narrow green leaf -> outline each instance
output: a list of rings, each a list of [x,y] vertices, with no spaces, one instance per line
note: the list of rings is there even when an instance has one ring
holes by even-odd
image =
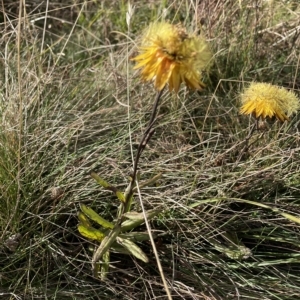
[[[94,172],[90,172],[92,173],[90,174],[93,179],[100,185],[105,188],[109,188],[112,186],[107,182]]]
[[[139,212],[131,211],[133,212],[127,212],[122,215],[128,219],[135,220],[144,220],[144,216],[143,212]],[[146,214],[147,219],[151,219],[161,212],[163,210],[159,209],[152,209],[154,210],[149,210],[145,212]]]
[[[102,232],[101,231],[89,226],[90,227],[86,227],[84,224],[80,223],[78,225],[78,230],[82,236],[83,236],[92,240],[102,241],[105,237],[105,234]]]
[[[124,193],[123,193],[120,191],[116,191],[115,193],[117,197],[121,202],[125,202],[125,198]]]
[[[125,213],[130,211],[131,209],[132,204],[133,200],[133,194],[131,194],[130,198],[128,193],[127,197],[126,195],[126,191],[124,194],[124,198],[125,204],[124,211]]]
[[[143,213],[138,213],[140,212],[131,211],[133,212],[127,212],[122,215],[128,219],[135,220],[141,219],[144,219]]]
[[[144,218],[143,213],[131,214],[133,213],[125,213],[124,216],[126,217],[128,216],[133,219],[130,219],[125,221],[121,224],[121,228],[122,232],[128,231],[133,229],[142,224],[145,222]],[[158,215],[163,210],[159,209],[154,209],[146,212],[146,216],[148,220],[150,220],[154,217]]]
[[[79,212],[78,215],[79,222],[86,227],[91,227],[92,225],[86,216],[87,215],[85,215],[81,212]]]
[[[133,242],[129,240],[121,238],[122,237],[117,237],[117,242],[130,252],[132,255],[146,263],[150,262],[147,256],[142,250],[142,249]]]
[[[111,252],[107,251],[103,254],[102,258],[102,262],[100,264],[100,276],[101,280],[105,280],[107,276],[109,269],[110,257],[110,253]]]
[[[111,247],[110,250],[111,252],[124,254],[127,255],[131,255],[131,253],[125,248],[121,245],[116,242],[114,242]]]
[[[98,278],[99,278],[99,272],[100,274],[100,278],[101,276],[101,271],[100,264],[99,262],[97,263],[93,266],[93,272],[95,277]]]
[[[128,220],[124,221],[121,225],[121,231],[124,232],[129,231],[139,226],[144,223],[144,220]]]
[[[96,174],[97,173],[92,172],[91,175],[92,178],[95,179],[96,182],[104,188],[113,192],[118,198],[121,202],[125,202],[125,198],[124,194],[120,191],[114,186],[110,184]]]
[[[92,209],[84,205],[85,204],[80,204],[80,208],[83,213],[92,220],[96,222],[98,224],[106,228],[112,229],[114,226],[114,225],[106,220],[100,216]]]
[[[145,232],[146,233],[135,232],[131,232],[129,233],[123,234],[119,234],[119,237],[124,239],[134,241],[132,242],[139,241],[139,242],[142,241],[149,240],[149,234]],[[110,250],[116,253],[131,255],[131,252],[129,251],[121,245],[116,242],[114,242],[111,247]],[[155,234],[154,237],[155,239]]]
[[[97,276],[97,274],[95,274],[95,267],[97,263],[102,257],[105,252],[108,251],[111,246],[116,240],[120,232],[121,228],[120,226],[115,226],[111,232],[110,231],[109,235],[104,238],[101,243],[97,250],[95,252],[92,259],[92,264],[94,272],[94,275]]]
[[[134,241],[139,242],[146,241],[150,239],[149,237],[149,233],[147,232],[127,232],[129,233],[125,233],[118,235],[122,238],[130,240],[136,242]],[[156,236],[157,235],[153,233],[152,235],[154,239]]]

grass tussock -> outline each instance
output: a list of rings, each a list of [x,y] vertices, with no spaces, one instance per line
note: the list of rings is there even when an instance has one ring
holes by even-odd
[[[27,1],[19,19],[19,5],[7,0],[1,7],[0,79],[0,294],[3,299],[154,299],[166,296],[150,243],[138,244],[151,260],[146,264],[118,253],[112,255],[110,272],[106,281],[102,282],[92,276],[90,263],[95,243],[81,237],[77,230],[79,203],[85,203],[111,222],[120,203],[109,193],[100,188],[89,175],[92,170],[122,190],[127,186],[132,166],[132,159],[149,118],[155,94],[152,83],[142,85],[130,59],[138,52],[134,43],[144,27],[154,20],[169,20],[175,24],[180,22],[192,32],[202,32],[208,40],[214,55],[214,63],[204,76],[205,90],[198,93],[181,88],[178,96],[164,91],[155,132],[140,161],[141,180],[146,180],[161,172],[163,176],[156,185],[141,189],[141,198],[146,210],[163,206],[164,212],[151,222],[152,230],[157,233],[156,246],[173,299],[296,299],[299,294],[300,231],[299,218],[300,150],[299,115],[293,116],[290,122],[267,121],[261,130],[248,134],[256,121],[238,113],[241,105],[239,95],[251,81],[270,83],[284,87],[299,95],[300,6],[297,1],[256,1],[253,5],[246,1],[203,1],[198,5],[189,1],[141,1],[136,5],[129,30],[126,23],[127,3],[116,1],[67,1],[63,4],[36,5],[35,1]],[[140,211],[139,200],[136,196],[134,209]]]

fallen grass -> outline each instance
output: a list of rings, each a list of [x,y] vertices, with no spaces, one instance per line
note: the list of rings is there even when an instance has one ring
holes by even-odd
[[[201,93],[182,90],[178,97],[164,93],[155,133],[140,161],[141,180],[148,179],[161,172],[163,176],[158,185],[142,188],[142,200],[146,208],[164,207],[164,212],[150,225],[159,236],[156,242],[162,265],[174,299],[297,299],[299,292],[299,224],[279,213],[276,209],[299,218],[299,117],[295,116],[289,124],[270,123],[265,133],[255,132],[251,138],[248,151],[241,152],[253,121],[237,113],[240,105],[238,94],[249,81],[256,80],[282,85],[299,93],[299,23],[300,7],[296,1],[258,2],[256,6],[249,6],[247,1],[223,1],[202,4],[196,9],[189,1],[176,1],[168,6],[161,0],[149,5],[142,1],[137,5],[130,34],[134,39],[148,21],[160,18],[163,11],[174,23],[181,21],[194,30],[201,22],[215,53],[215,62],[206,78],[207,88]],[[27,11],[27,19],[22,20],[22,33],[19,69],[16,44],[18,19],[13,19],[13,6],[6,6],[3,18],[4,29],[1,39],[1,72],[0,189],[0,228],[1,235],[0,258],[0,295],[6,299],[22,298],[85,299],[101,298],[152,299],[166,297],[150,245],[140,244],[151,261],[147,265],[115,253],[107,281],[100,282],[92,276],[90,264],[93,243],[82,238],[76,230],[79,201],[89,206],[111,221],[119,204],[112,195],[103,190],[88,176],[92,170],[122,189],[128,185],[127,177],[132,168],[130,138],[134,152],[148,120],[155,94],[150,84],[141,85],[130,64],[129,77],[126,72],[127,46],[131,55],[136,49],[121,33],[127,32],[124,3],[103,1],[83,4],[68,3],[65,7],[50,7],[48,12],[51,28],[40,21],[30,22],[45,15],[46,7],[38,7],[39,11]],[[18,72],[21,76],[21,89],[23,101],[23,131],[19,132]],[[17,154],[19,138],[21,142],[20,184],[18,189]],[[130,115],[128,119],[127,92],[130,100]],[[256,206],[252,202],[277,209]],[[19,196],[19,208],[14,210]],[[134,208],[139,209],[138,198]]]

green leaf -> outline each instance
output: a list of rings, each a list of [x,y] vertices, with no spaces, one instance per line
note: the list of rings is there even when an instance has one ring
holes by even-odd
[[[130,232],[126,233],[123,233],[119,235],[122,238],[127,239],[129,240],[138,242],[147,241],[151,238],[149,238],[149,233],[147,232]],[[152,234],[153,238],[154,238],[157,236],[154,234]]]
[[[90,227],[86,227],[84,224],[80,223],[78,225],[78,230],[82,236],[83,236],[92,240],[96,240],[101,242],[105,237],[105,234],[102,232],[101,231],[89,226]]]
[[[102,262],[100,264],[100,276],[101,280],[105,280],[107,276],[109,269],[110,257],[110,253],[111,252],[107,251],[103,254],[102,258]]]
[[[100,216],[92,209],[84,205],[85,204],[80,204],[80,208],[83,213],[92,220],[96,222],[98,224],[106,228],[112,229],[114,226],[114,225],[106,220]]]
[[[143,213],[136,213],[128,212],[130,213],[125,213],[124,216],[128,218],[130,217],[131,219],[125,221],[121,224],[121,228],[122,232],[129,231],[144,223],[145,222],[144,218]],[[150,220],[154,217],[158,215],[163,210],[159,209],[154,209],[152,210],[146,211],[146,216],[148,220]]]
[[[91,175],[92,178],[95,179],[96,182],[104,188],[113,192],[121,202],[125,202],[125,195],[114,186],[110,184],[96,174],[97,173],[92,172]]]
[[[124,203],[125,202],[125,198],[124,193],[123,193],[120,191],[116,191],[115,193],[117,197],[120,201]]]
[[[131,211],[133,212],[127,212],[122,215],[128,219],[135,220],[144,220],[144,216],[143,212],[139,212]],[[156,215],[162,211],[161,209],[152,209],[154,210],[149,210],[145,212],[147,219],[149,219],[149,220],[156,216]]]
[[[124,199],[125,203],[124,212],[126,213],[130,211],[133,200],[133,193],[130,197],[128,193],[127,196],[125,191],[124,195]]]
[[[131,253],[125,248],[121,245],[116,242],[114,242],[111,247],[110,250],[111,252],[124,254],[127,255],[131,255]]]
[[[85,215],[81,212],[79,212],[78,215],[79,222],[86,227],[91,227],[92,225],[86,216],[87,215]]]
[[[147,256],[142,250],[142,249],[133,242],[129,240],[125,239],[124,239],[119,236],[118,238],[117,236],[117,242],[130,252],[132,255],[146,263],[150,262]]]
[[[128,219],[133,220],[138,220],[142,219],[143,220],[144,218],[143,213],[138,213],[140,212],[131,211],[133,212],[127,212],[122,215]]]
[[[105,188],[109,188],[112,186],[107,182],[94,172],[90,172],[92,173],[90,174],[93,179],[100,185]]]
[[[93,268],[95,268],[93,270],[94,276],[98,278],[99,276],[98,274],[100,273],[100,277],[101,275],[100,263],[96,263]]]
[[[97,250],[95,252],[92,259],[92,264],[94,272],[94,276],[98,277],[97,276],[95,273],[97,263],[102,257],[106,251],[108,251],[111,246],[116,240],[120,232],[121,228],[120,226],[115,226],[111,232],[110,231],[109,235],[104,238],[101,243]]]

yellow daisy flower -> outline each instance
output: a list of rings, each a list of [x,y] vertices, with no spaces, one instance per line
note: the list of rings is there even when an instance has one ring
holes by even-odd
[[[240,113],[245,114],[253,114],[256,118],[260,117],[264,118],[269,117],[271,118],[275,116],[279,120],[283,122],[286,120],[289,120],[289,116],[296,112],[300,108],[300,104],[299,100],[296,95],[292,92],[280,87],[266,83],[251,83],[241,96],[242,105]]]
[[[177,93],[182,82],[183,82],[189,87],[195,89],[201,89],[205,86],[201,81],[201,73],[211,60],[211,53],[205,40],[199,36],[189,36],[186,32],[184,28],[179,25],[174,25],[167,23],[152,23],[144,33],[140,48],[140,54],[132,59],[138,62],[134,69],[142,68],[141,75],[143,80],[150,80],[154,79],[156,89],[161,91],[168,82],[169,90],[173,90]]]

